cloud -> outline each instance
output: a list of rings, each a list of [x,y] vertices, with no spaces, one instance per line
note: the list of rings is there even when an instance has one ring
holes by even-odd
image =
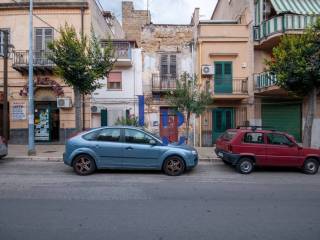
[[[149,0],[149,8],[151,13],[152,21],[155,23],[181,24],[189,24],[195,7],[200,7],[200,14],[202,19],[210,19],[212,13],[216,4],[217,0]],[[109,10],[113,12],[117,18],[121,21],[121,4],[122,0],[100,0],[101,3],[105,10]],[[133,0],[135,9],[147,9],[147,0]]]

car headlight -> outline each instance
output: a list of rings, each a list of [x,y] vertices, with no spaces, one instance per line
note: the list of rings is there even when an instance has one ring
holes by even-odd
[[[197,155],[197,151],[193,150],[191,151],[193,155]]]

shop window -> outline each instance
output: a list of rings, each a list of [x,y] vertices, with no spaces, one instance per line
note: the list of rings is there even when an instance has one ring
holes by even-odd
[[[108,77],[107,80],[107,86],[108,90],[121,90],[122,88],[122,73],[120,72],[110,72]]]

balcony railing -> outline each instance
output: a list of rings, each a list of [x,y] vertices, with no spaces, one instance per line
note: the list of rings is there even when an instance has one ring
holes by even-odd
[[[256,74],[254,75],[255,85],[255,90],[261,90],[266,88],[271,87],[276,85],[276,76],[272,74],[269,72],[262,72],[264,73]]]
[[[228,81],[226,80],[222,80],[220,81],[216,79],[214,81],[214,94],[225,94],[223,95],[229,94],[240,95],[244,95],[248,94],[248,80],[246,77],[245,79],[239,78],[235,78]]]
[[[115,42],[114,41],[113,46],[115,50],[115,57],[118,59],[131,59],[131,47],[129,42]]]
[[[259,41],[260,41],[278,33],[284,33],[288,31],[302,31],[307,28],[310,24],[312,24],[316,22],[318,16],[301,15],[291,14],[285,14],[280,16],[276,16],[263,22],[258,26],[254,26],[253,32],[254,38],[254,40]]]
[[[174,90],[176,89],[176,85],[177,77],[169,74],[166,75],[152,74],[152,91],[155,92],[167,91]]]
[[[33,54],[33,63],[34,67],[42,67],[40,66],[47,67],[52,67],[55,65],[54,64],[50,59],[49,61],[48,56],[49,52],[43,51],[34,51]],[[29,51],[27,50],[25,51],[16,51],[14,52],[13,65],[15,67],[23,67],[28,65],[29,63]]]

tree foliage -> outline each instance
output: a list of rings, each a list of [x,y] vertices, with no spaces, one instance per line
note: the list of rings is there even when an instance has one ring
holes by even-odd
[[[88,40],[88,36],[78,36],[74,27],[67,24],[65,26],[60,28],[60,37],[54,41],[48,46],[51,52],[49,58],[55,65],[55,73],[63,79],[67,85],[78,89],[81,94],[89,94],[101,87],[98,80],[110,72],[114,63],[114,52],[111,43],[102,51],[100,43],[92,31],[92,37]]]
[[[192,113],[198,116],[205,111],[207,105],[211,102],[211,98],[210,94],[207,90],[202,88],[198,81],[196,76],[193,76],[185,72],[181,75],[179,79],[176,83],[176,89],[170,93],[166,95],[166,97],[172,105],[176,107],[179,111],[183,113],[185,112],[187,116],[186,122],[187,134],[186,138],[188,142],[189,134],[190,116]]]
[[[277,85],[299,96],[306,96],[312,89],[320,87],[320,20],[319,18],[315,25],[306,30],[305,34],[295,35],[284,35],[279,45],[273,49],[273,56],[271,61],[267,61],[267,64],[271,73],[276,75],[276,85]]]

